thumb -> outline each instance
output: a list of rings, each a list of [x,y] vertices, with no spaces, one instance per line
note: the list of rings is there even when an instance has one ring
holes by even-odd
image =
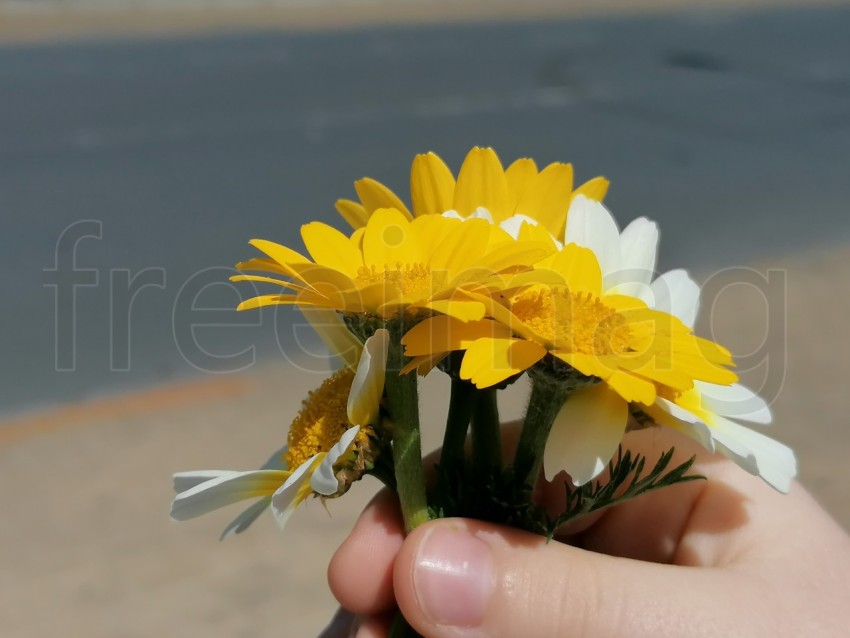
[[[680,638],[684,636],[750,635],[740,622],[734,623],[735,609],[746,611],[743,578],[718,570],[655,564],[593,553],[510,528],[465,519],[442,519],[418,527],[406,540],[394,564],[394,588],[399,607],[412,626],[426,638],[490,637],[495,638],[612,638],[626,635],[632,638]]]

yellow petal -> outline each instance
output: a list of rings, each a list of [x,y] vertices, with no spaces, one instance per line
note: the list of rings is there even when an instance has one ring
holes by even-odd
[[[646,362],[646,357],[641,356],[635,357],[624,355],[619,358],[619,366],[632,373],[680,391],[686,391],[693,387],[693,378],[682,370],[672,365],[669,356],[651,356],[650,361]]]
[[[600,267],[595,255],[590,249],[580,247],[576,244],[567,244],[552,261],[552,269],[562,275],[570,290],[577,293],[584,292],[599,296],[602,290],[602,275]]]
[[[312,222],[301,226],[301,236],[306,248],[316,263],[336,269],[352,278],[356,278],[358,271],[363,265],[363,259],[361,253],[347,236],[329,225],[319,222]]]
[[[356,288],[351,278],[344,273],[332,268],[310,262],[305,263],[291,263],[289,266],[295,274],[293,275],[316,290],[320,290],[323,294],[327,294],[331,291],[345,291]]]
[[[479,388],[486,388],[497,384],[518,373],[523,372],[546,355],[546,349],[536,343],[524,340],[514,339],[503,339],[481,338],[472,343],[466,351],[463,360],[460,373],[461,378],[470,380]]]
[[[538,175],[537,167],[533,159],[526,158],[521,158],[513,162],[505,171],[505,177],[507,182],[508,196],[508,208],[511,214],[515,213],[517,204],[525,191]]]
[[[228,278],[232,282],[240,282],[244,281],[251,282],[275,284],[288,289],[296,291],[304,291],[308,289],[306,288],[290,282],[271,277],[255,275],[235,275]]]
[[[438,300],[423,304],[425,308],[456,318],[463,322],[476,321],[480,320],[484,317],[485,309],[482,303],[471,301],[445,300]]]
[[[268,240],[256,239],[252,239],[248,243],[261,251],[277,263],[282,265],[294,263],[309,263],[310,261],[307,257],[289,248]]]
[[[537,241],[553,243],[554,246],[554,239],[548,229],[542,225],[536,225],[525,220],[520,227],[517,237],[517,241],[521,242],[532,241]]]
[[[414,158],[411,169],[410,185],[413,211],[415,217],[426,215],[440,215],[444,212],[452,209],[455,185],[454,177],[449,169],[440,157],[430,152],[425,154],[419,154]]]
[[[449,353],[436,353],[438,354],[415,357],[411,358],[405,366],[401,369],[400,374],[408,374],[416,370],[420,376],[425,376]]]
[[[339,314],[333,310],[321,308],[311,308],[303,307],[300,311],[331,352],[340,358],[346,366],[352,369],[357,368],[363,346],[359,340],[348,330]]]
[[[463,224],[462,220],[445,218],[439,215],[423,215],[414,219],[411,223],[411,229],[419,240],[419,242],[424,248],[426,254],[432,254],[437,251],[444,238],[456,228]]]
[[[364,207],[360,204],[351,200],[341,199],[336,201],[335,206],[336,210],[353,229],[358,229],[364,227],[368,220],[368,215]]]
[[[362,203],[365,210],[369,215],[373,214],[376,210],[384,208],[392,208],[401,212],[408,220],[413,218],[404,204],[392,191],[382,184],[371,178],[363,178],[354,183],[355,189]]]
[[[478,208],[483,207],[492,213],[494,221],[498,223],[510,215],[507,187],[504,171],[496,153],[490,148],[475,147],[469,153],[464,161],[458,176],[454,194],[453,208],[463,217],[468,216]]]
[[[629,402],[638,402],[647,405],[654,403],[656,396],[656,389],[654,384],[646,380],[630,374],[626,372],[618,370],[613,373],[605,382],[624,399]]]
[[[487,250],[491,226],[486,220],[475,219],[455,224],[454,228],[438,241],[430,260],[430,270],[437,272],[444,272],[451,278],[468,269],[478,266],[481,258]]]
[[[273,305],[307,305],[312,306],[317,304],[307,303],[294,295],[262,295],[244,301],[237,306],[237,311],[241,311],[268,306]]]
[[[487,319],[467,322],[448,316],[437,316],[421,322],[415,326],[404,335],[401,342],[405,347],[405,355],[411,357],[429,356],[436,353],[446,353],[451,351],[467,349],[475,341],[482,338],[496,338],[509,339],[513,336],[508,328],[494,321]]]
[[[638,298],[625,295],[604,295],[604,304],[619,311],[627,311],[643,309],[647,308],[646,303],[639,299]]]
[[[411,224],[401,212],[395,209],[378,209],[371,214],[363,239],[363,252],[364,262],[367,267],[373,266],[379,269],[390,268],[395,268],[400,264],[415,264],[424,262],[423,253],[419,239],[411,228]]]
[[[562,238],[564,234],[565,222],[571,196],[573,180],[573,167],[569,164],[553,163],[542,170],[532,184],[526,188],[516,206],[515,213],[526,215],[535,219],[556,237]]]
[[[535,264],[556,250],[555,246],[550,242],[546,243],[536,242],[512,242],[497,247],[479,258],[474,265],[455,276],[451,283],[452,286],[458,286],[469,281],[480,280],[489,276],[497,274],[509,269],[527,268]]]
[[[430,357],[420,357],[415,360],[419,363],[416,367],[417,373],[421,376],[427,375],[445,357],[445,354],[439,353]]]
[[[557,351],[551,353],[556,357],[577,370],[585,376],[594,376],[604,380],[609,378],[617,368],[605,357],[598,357],[593,355],[578,353],[572,353]]]
[[[347,312],[374,312],[388,301],[392,299],[395,293],[392,289],[386,282],[381,281],[351,290],[340,292],[333,296],[337,308],[343,309]]]
[[[235,267],[239,270],[244,270],[267,271],[287,276],[291,276],[291,270],[283,267],[273,260],[264,258],[253,258],[237,263]]]
[[[607,193],[610,182],[605,178],[600,176],[592,179],[583,184],[574,191],[573,196],[578,195],[583,195],[589,199],[599,202],[603,200]]]
[[[512,332],[525,338],[543,342],[538,333],[525,324],[507,308],[489,296],[474,292],[475,291],[457,290],[458,296],[464,296],[472,300],[481,302],[485,307],[485,316],[490,317]]]

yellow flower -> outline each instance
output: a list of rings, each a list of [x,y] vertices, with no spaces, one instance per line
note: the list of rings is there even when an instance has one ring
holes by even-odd
[[[347,365],[325,380],[318,389],[310,393],[290,427],[287,446],[273,455],[261,469],[249,471],[211,470],[184,472],[174,474],[174,487],[177,494],[172,504],[171,517],[178,521],[187,520],[242,500],[259,499],[227,526],[221,538],[243,531],[269,506],[278,524],[282,528],[296,507],[311,495],[334,496],[348,489],[347,478],[340,473],[348,468],[360,473],[371,460],[370,439],[373,435],[372,425],[376,424],[384,385],[389,334],[381,328],[363,345],[356,371]]]
[[[554,250],[544,242],[517,242],[500,229],[480,220],[466,223],[437,216],[426,216],[411,220],[397,209],[378,209],[373,212],[366,225],[349,236],[323,223],[315,222],[303,226],[301,235],[311,259],[288,248],[265,240],[252,240],[251,244],[266,254],[267,259],[253,259],[236,266],[243,270],[264,270],[285,276],[288,280],[256,275],[238,275],[232,280],[274,283],[288,289],[290,293],[265,295],[247,300],[238,306],[240,310],[276,304],[329,309],[349,314],[363,314],[388,318],[401,312],[427,310],[451,314],[465,320],[481,319],[485,309],[478,300],[468,298],[458,299],[455,293],[463,287],[474,289],[482,281],[496,273],[529,267]]]
[[[650,405],[655,401],[657,384],[681,391],[690,390],[695,379],[722,384],[733,383],[737,378],[727,367],[733,365],[730,353],[717,344],[698,338],[678,319],[666,313],[648,308],[645,303],[633,297],[604,293],[600,268],[595,256],[590,250],[569,244],[552,261],[550,271],[537,271],[521,274],[508,279],[500,301],[473,291],[463,294],[485,305],[488,318],[466,323],[447,316],[433,317],[412,328],[403,339],[406,355],[413,358],[406,370],[422,365],[449,351],[464,350],[460,374],[480,388],[493,386],[530,368],[549,355],[586,376],[600,379],[625,401]]]
[[[567,215],[573,196],[581,194],[593,200],[601,201],[607,192],[608,181],[601,177],[594,178],[573,191],[573,170],[571,164],[553,163],[540,170],[532,159],[518,159],[505,170],[493,149],[474,147],[466,157],[456,179],[440,157],[433,153],[420,154],[414,158],[411,169],[410,185],[413,215],[398,196],[385,186],[371,178],[364,178],[354,183],[360,201],[340,200],[336,202],[337,211],[356,229],[365,225],[374,211],[383,208],[395,208],[408,218],[430,215],[448,215],[463,219],[481,218],[514,231],[524,222],[542,226],[555,238],[563,239]]]

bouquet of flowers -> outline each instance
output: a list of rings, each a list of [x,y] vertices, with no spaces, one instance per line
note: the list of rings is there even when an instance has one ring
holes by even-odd
[[[769,423],[772,415],[766,402],[737,382],[732,355],[722,346],[692,333],[699,303],[699,286],[681,269],[654,276],[659,228],[645,217],[634,220],[622,232],[603,202],[609,182],[599,176],[574,189],[572,165],[556,162],[540,170],[531,159],[519,159],[505,169],[492,148],[472,148],[456,176],[435,153],[415,156],[410,179],[411,208],[387,187],[368,177],[354,183],[359,201],[339,200],[335,206],[351,232],[313,221],[300,228],[306,254],[264,239],[249,242],[263,255],[240,263],[234,280],[273,285],[273,292],[242,302],[239,311],[279,304],[297,306],[344,364],[304,401],[290,428],[286,445],[257,471],[185,471],[174,476],[173,519],[182,521],[242,500],[257,499],[225,529],[223,537],[243,531],[268,507],[281,527],[296,507],[310,497],[337,498],[364,475],[373,475],[397,494],[407,531],[435,517],[467,516],[521,528],[551,538],[566,522],[652,490],[701,477],[690,472],[693,459],[674,466],[672,449],[653,460],[622,448],[621,442],[628,429],[669,427],[730,459],[785,493],[797,471],[792,450],[738,422]],[[422,467],[417,376],[446,373],[452,385],[442,449],[434,469]],[[515,446],[503,446],[496,394],[526,375],[532,387]],[[536,504],[534,491],[541,477],[564,486],[564,510],[554,513]],[[392,635],[415,635],[399,617]]]

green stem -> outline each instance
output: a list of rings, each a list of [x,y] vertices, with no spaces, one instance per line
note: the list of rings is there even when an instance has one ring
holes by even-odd
[[[395,617],[394,617],[389,630],[388,638],[422,638],[409,624],[400,611],[396,611]]]
[[[472,422],[472,443],[473,467],[476,474],[486,480],[500,470],[502,466],[502,457],[500,424],[497,400],[497,391],[494,387],[478,391]]]
[[[476,400],[477,391],[474,385],[467,381],[452,378],[451,383],[451,390],[449,408],[440,460],[441,476],[451,477],[459,480],[464,470],[464,450],[466,439]]]
[[[389,489],[395,492],[397,489],[395,474],[392,459],[385,454],[381,454],[378,458],[373,467],[368,473],[379,480]],[[384,451],[389,454],[389,449]]]
[[[542,466],[546,442],[553,423],[568,395],[568,389],[563,385],[534,374],[532,378],[532,390],[514,461],[514,473],[517,481],[529,496],[534,489]]]
[[[406,361],[400,341],[401,337],[404,333],[404,326],[401,319],[387,324],[391,335],[387,363],[387,371],[385,385],[392,432],[392,446],[398,496],[400,500],[405,529],[409,532],[429,519],[422,462],[417,380],[416,373],[399,374]]]

